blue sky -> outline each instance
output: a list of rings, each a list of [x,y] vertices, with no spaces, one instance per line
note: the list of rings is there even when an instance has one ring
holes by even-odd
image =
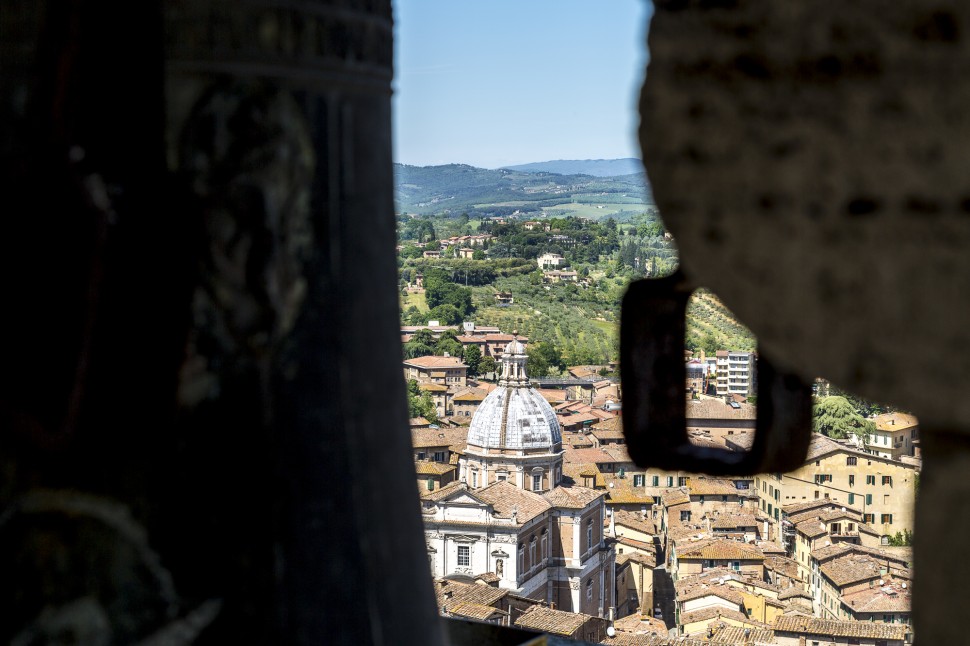
[[[648,0],[395,0],[394,161],[416,165],[464,163],[487,168],[554,159],[604,159],[640,156],[634,133],[638,122],[636,103],[646,59],[645,31],[650,9]]]

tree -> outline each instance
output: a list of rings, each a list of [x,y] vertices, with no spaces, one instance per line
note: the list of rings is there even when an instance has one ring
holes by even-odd
[[[530,343],[527,352],[527,371],[530,376],[535,377],[544,377],[549,375],[552,370],[558,371],[565,367],[561,352],[558,347],[548,342],[541,342],[537,343]]]
[[[446,354],[455,357],[462,357],[463,351],[463,347],[461,343],[452,337],[443,337],[439,341],[435,348],[435,353],[442,356]]]
[[[472,344],[465,348],[463,356],[464,363],[468,366],[468,375],[473,377],[478,375],[481,364],[483,360],[482,354],[480,348],[476,345]]]
[[[416,343],[431,346],[435,346],[435,340],[430,330],[423,328],[414,332],[409,341],[409,343]]]
[[[479,367],[479,374],[483,374],[494,373],[497,367],[496,363],[493,357],[489,356],[484,356],[481,360]]]
[[[863,441],[874,429],[874,425],[871,421],[864,418],[850,403],[845,397],[837,396],[831,396],[818,399],[815,404],[813,412],[813,430],[836,439],[842,439],[851,434],[859,436]]]
[[[457,308],[453,305],[446,303],[434,307],[426,313],[425,318],[429,321],[438,321],[440,325],[456,325],[462,321],[462,317]]]
[[[719,349],[719,344],[716,338],[711,333],[707,332],[702,337],[699,344],[700,348],[703,349],[707,356],[714,356]]]
[[[413,341],[403,344],[403,354],[405,359],[411,359],[434,354],[434,350],[433,347],[422,343],[417,343]]]

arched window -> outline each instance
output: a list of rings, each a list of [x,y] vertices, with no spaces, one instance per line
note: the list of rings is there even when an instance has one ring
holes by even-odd
[[[526,567],[524,565],[525,561],[525,552],[524,543],[520,542],[518,545],[518,574],[520,577]]]
[[[537,563],[536,553],[537,545],[537,540],[535,535],[532,535],[529,546],[529,559],[530,569],[535,567]]]
[[[543,530],[541,535],[540,554],[540,559],[547,559],[550,555],[548,549],[548,530]]]

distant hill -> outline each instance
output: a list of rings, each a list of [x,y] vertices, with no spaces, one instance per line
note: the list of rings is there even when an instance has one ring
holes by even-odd
[[[611,177],[643,173],[643,165],[639,159],[631,158],[622,159],[598,160],[559,160],[531,163],[505,167],[506,169],[524,172],[542,172],[566,175],[582,174],[597,177]]]
[[[653,203],[643,172],[615,176],[596,176],[588,174],[561,174],[536,170],[527,172],[508,169],[484,169],[462,164],[423,167],[395,164],[395,197],[398,211],[414,214],[467,214],[471,217],[504,216],[518,214],[532,217],[574,215],[591,218],[612,216],[620,220],[647,210]]]

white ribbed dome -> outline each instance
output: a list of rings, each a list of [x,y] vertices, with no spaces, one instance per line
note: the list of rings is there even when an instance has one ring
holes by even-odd
[[[467,439],[468,446],[484,448],[533,449],[544,448],[548,449],[561,443],[561,432],[555,413],[549,403],[534,389],[529,387],[526,371],[527,358],[524,345],[515,338],[506,346],[505,353],[501,358],[502,369],[499,387],[487,395],[473,417]]]
[[[485,398],[472,419],[467,438],[469,447],[523,449],[549,449],[561,443],[561,431],[555,414],[551,406],[535,389],[526,387],[498,387]]]

